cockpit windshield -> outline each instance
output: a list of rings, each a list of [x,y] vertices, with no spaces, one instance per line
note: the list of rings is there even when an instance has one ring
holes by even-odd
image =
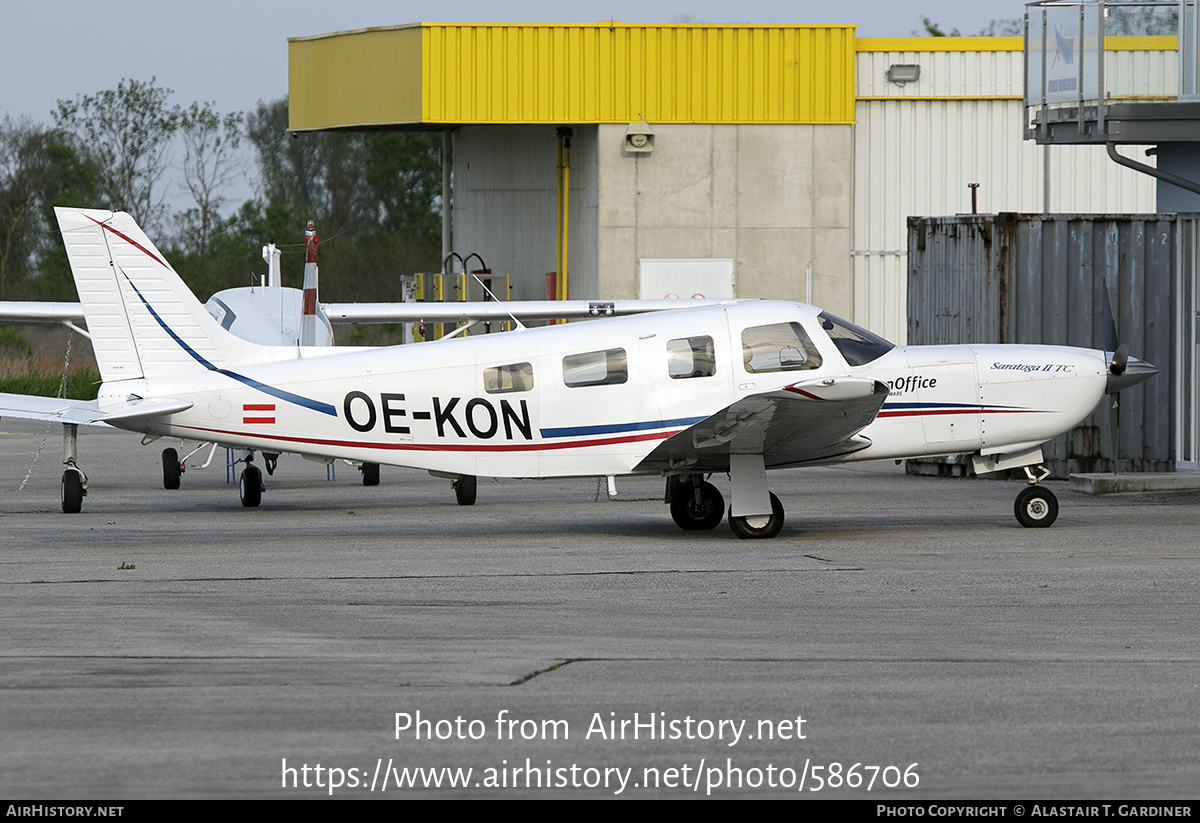
[[[893,343],[859,326],[827,312],[822,312],[819,318],[821,326],[850,366],[861,366],[874,361],[895,347]]]

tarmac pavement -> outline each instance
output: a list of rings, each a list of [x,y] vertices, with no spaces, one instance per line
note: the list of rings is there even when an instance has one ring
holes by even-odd
[[[79,459],[91,485],[80,515],[59,512],[61,427],[54,425],[25,491],[17,491],[39,447],[44,425],[0,420],[0,734],[0,797],[86,800],[197,797],[851,797],[893,802],[963,799],[1195,799],[1200,792],[1200,645],[1197,641],[1200,492],[1093,497],[1054,482],[1062,513],[1051,529],[1021,529],[1011,512],[1019,482],[908,477],[892,465],[773,472],[769,481],[788,511],[783,533],[772,541],[738,541],[724,524],[711,532],[683,532],[673,525],[657,478],[617,479],[618,499],[609,500],[596,479],[529,481],[480,479],[477,505],[457,507],[448,481],[385,466],[379,488],[363,488],[356,469],[339,463],[332,482],[321,465],[285,455],[258,509],[243,509],[222,465],[186,472],[179,492],[161,488],[162,441],[143,448],[134,435],[81,429]]]

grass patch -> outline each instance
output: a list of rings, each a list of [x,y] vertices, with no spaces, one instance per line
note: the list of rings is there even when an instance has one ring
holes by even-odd
[[[32,353],[13,346],[0,346],[0,392],[51,397],[57,396],[63,370],[63,357]],[[96,398],[101,379],[99,372],[89,355],[73,359],[67,374],[65,396],[72,399],[89,400]]]
[[[57,396],[62,377],[61,373],[50,373],[34,370],[30,370],[23,373],[0,376],[0,392],[51,397]],[[101,379],[97,371],[85,369],[67,374],[65,397],[73,399],[88,400],[96,398]]]

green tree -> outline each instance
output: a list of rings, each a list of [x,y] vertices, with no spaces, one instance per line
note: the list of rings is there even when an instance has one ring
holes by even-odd
[[[93,205],[100,186],[98,170],[79,155],[68,136],[56,129],[50,129],[26,119],[17,121],[7,116],[0,123],[0,299],[75,300],[75,291],[61,243],[57,237],[57,223],[52,210],[55,205],[76,206]]]
[[[1104,22],[1105,36],[1149,36],[1178,35],[1178,8],[1169,6],[1147,6],[1140,3],[1109,3],[1106,7],[1106,16]]]
[[[436,269],[440,255],[441,176],[438,138],[423,134],[383,131],[288,133],[287,99],[260,104],[247,118],[246,135],[257,151],[261,203],[243,209],[237,220],[240,231],[257,231],[258,245],[273,236],[284,252],[284,278],[297,277],[302,264],[290,265],[292,258],[302,260],[302,235],[306,220],[314,219],[321,241],[322,295],[328,299],[369,301],[398,299],[399,274]]]
[[[73,100],[59,100],[54,115],[55,127],[76,136],[78,152],[87,156],[100,173],[103,190],[111,206],[129,211],[152,236],[161,235],[167,210],[159,189],[159,182],[169,165],[172,141],[181,123],[183,113],[179,106],[167,104],[173,91],[156,85],[153,76],[149,82],[122,78],[116,89],[100,91],[93,95],[79,95]]]
[[[1022,18],[1002,18],[991,20],[988,25],[975,36],[1024,36],[1024,23]]]
[[[943,37],[952,36],[956,37],[962,35],[956,27],[947,32],[941,28],[939,24],[927,17],[921,17],[923,32],[911,31],[912,36],[924,36]]]

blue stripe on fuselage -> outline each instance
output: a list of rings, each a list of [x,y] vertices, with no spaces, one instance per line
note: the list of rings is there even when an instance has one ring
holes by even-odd
[[[125,272],[120,271],[143,304],[162,329],[188,354],[207,369],[221,374],[278,399],[337,418],[336,409],[331,405],[295,394],[260,382],[251,378],[226,369],[218,368],[197,352],[172,330],[156,312]]]
[[[559,437],[584,436],[590,435],[619,433],[685,426],[690,426],[707,418],[696,417],[667,420],[585,426],[546,428],[539,430],[543,438]]]

